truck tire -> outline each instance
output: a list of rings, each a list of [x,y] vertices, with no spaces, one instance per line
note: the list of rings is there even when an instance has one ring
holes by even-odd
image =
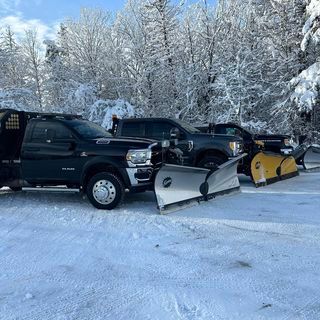
[[[93,206],[99,209],[110,210],[114,209],[124,198],[125,190],[123,183],[115,174],[107,172],[102,172],[93,176],[89,181],[86,190],[87,195],[90,201]]]
[[[225,161],[224,159],[218,156],[214,156],[208,155],[210,156],[206,156],[198,163],[198,167],[204,168],[216,171],[220,165],[224,163]]]

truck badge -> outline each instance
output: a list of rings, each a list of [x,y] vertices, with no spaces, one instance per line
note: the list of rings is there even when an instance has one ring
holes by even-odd
[[[168,177],[164,179],[162,185],[163,183],[163,187],[165,188],[169,188],[170,187],[172,183],[172,178],[170,177]]]

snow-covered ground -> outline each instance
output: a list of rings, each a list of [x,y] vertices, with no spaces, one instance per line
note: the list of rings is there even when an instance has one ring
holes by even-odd
[[[0,320],[23,319],[55,320],[106,319],[233,319],[306,319],[320,319],[320,173],[302,173],[301,176],[263,188],[256,189],[243,177],[242,182],[243,193],[219,199],[165,216],[158,216],[153,194],[128,195],[123,206],[111,212],[97,211],[77,194],[36,194],[14,193],[2,189],[0,193]]]

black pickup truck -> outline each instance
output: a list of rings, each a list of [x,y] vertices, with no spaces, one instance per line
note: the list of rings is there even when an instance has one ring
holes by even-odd
[[[243,150],[248,156],[239,164],[238,169],[238,173],[242,173],[247,175],[251,175],[251,162],[254,157],[258,152],[263,151],[279,154],[286,156],[291,155],[295,147],[293,142],[290,136],[286,135],[257,134],[255,134],[244,128],[234,123],[225,123],[215,124],[209,123],[211,124],[197,125],[195,127],[204,133],[219,134],[227,134],[237,136],[243,139]],[[298,162],[301,160],[297,160]]]
[[[177,148],[182,151],[182,155],[183,165],[197,167],[201,167],[209,169],[214,169],[229,159],[237,156],[242,153],[243,141],[240,137],[222,134],[205,134],[191,125],[179,120],[163,118],[143,118],[121,119],[113,117],[113,126],[111,132],[117,137],[130,137],[149,138],[157,140],[175,140]]]
[[[0,188],[6,186],[15,191],[20,191],[23,187],[39,190],[44,187],[56,187],[62,191],[68,188],[76,189],[87,194],[90,201],[94,206],[100,209],[111,209],[117,206],[122,199],[127,188],[132,192],[153,189],[154,178],[166,156],[167,149],[159,142],[148,139],[122,138],[114,137],[100,126],[73,115],[49,114],[42,114],[30,113],[6,109],[1,109],[0,114]]]
[[[250,150],[255,143],[255,141],[259,141],[263,143],[263,147],[264,151],[268,151],[282,154],[287,155],[291,154],[293,150],[296,146],[293,140],[289,135],[272,134],[255,134],[244,128],[234,123],[222,123],[218,124],[209,124],[196,126],[200,131],[205,133],[220,134],[228,134],[238,136],[242,138],[244,142],[244,147],[246,152],[250,152]]]

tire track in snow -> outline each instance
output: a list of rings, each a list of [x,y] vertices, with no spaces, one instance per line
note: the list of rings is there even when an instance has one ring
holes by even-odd
[[[106,310],[108,313],[115,309],[120,308],[128,304],[141,299],[146,295],[139,292],[128,296],[124,289],[117,285],[110,286],[94,287],[98,284],[91,283],[91,287],[85,291],[75,292],[77,288],[70,294],[63,295],[56,299],[41,306],[36,310],[23,315],[23,320],[44,320],[57,319],[57,316],[64,316],[73,314],[85,308],[88,302],[92,300],[100,302],[98,311],[93,315],[92,319],[96,319],[100,318],[101,310]],[[101,300],[109,296],[113,296],[112,293],[116,293],[116,297],[113,297],[112,301],[101,308]],[[71,318],[77,319],[76,314]],[[68,289],[72,291],[72,288]],[[108,299],[104,300],[108,302]],[[51,306],[53,302],[54,306]]]
[[[282,319],[283,320],[319,320],[320,308],[320,296],[317,296],[306,303],[306,304],[299,308],[297,308]]]

